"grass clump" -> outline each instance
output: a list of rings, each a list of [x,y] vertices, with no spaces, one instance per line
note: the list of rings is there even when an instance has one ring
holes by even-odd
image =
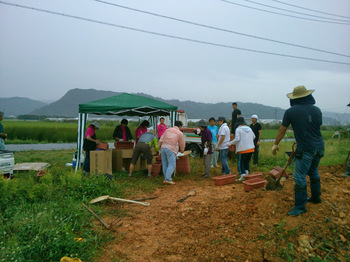
[[[71,171],[60,175],[56,173],[48,173],[39,180],[35,173],[31,172],[21,175],[17,175],[15,180],[0,179],[0,222],[1,250],[0,261],[59,261],[63,256],[76,257],[86,261],[94,257],[104,242],[108,240],[107,233],[92,224],[93,218],[83,207],[81,203],[86,203],[91,199],[101,195],[112,194],[120,197],[124,194],[116,183],[112,183],[102,176],[85,177],[80,173],[75,174]],[[99,214],[104,211],[99,207],[94,205],[95,212]],[[84,242],[77,242],[74,238],[83,238]]]

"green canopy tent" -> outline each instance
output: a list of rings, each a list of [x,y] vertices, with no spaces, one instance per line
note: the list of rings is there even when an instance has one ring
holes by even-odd
[[[77,145],[77,159],[76,170],[80,166],[85,130],[87,118],[88,114],[107,115],[132,116],[148,116],[152,119],[150,122],[156,130],[157,116],[169,116],[173,126],[174,125],[176,118],[177,107],[155,99],[150,98],[126,93],[122,93],[122,94],[115,96],[82,104],[79,104],[78,138]]]

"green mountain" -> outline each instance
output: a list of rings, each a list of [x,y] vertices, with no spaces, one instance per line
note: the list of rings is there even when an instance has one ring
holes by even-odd
[[[0,111],[1,111],[5,113],[5,117],[22,115],[24,114],[28,114],[32,112],[37,109],[41,108],[47,104],[40,101],[34,100],[28,98],[18,97],[12,97],[10,98],[0,98]]]
[[[120,92],[107,91],[91,89],[71,89],[64,96],[55,102],[48,104],[26,98],[0,98],[0,110],[5,111],[6,115],[20,115],[25,114],[40,115],[56,117],[77,117],[79,104],[101,99],[120,94]],[[204,103],[191,101],[167,100],[158,97],[154,97],[143,93],[135,93],[138,95],[154,98],[176,106],[187,113],[189,119],[207,119],[211,117],[225,116],[229,120],[231,119],[232,107],[232,103],[228,102],[214,103]],[[281,108],[254,103],[246,103],[237,101],[238,107],[241,111],[244,118],[250,118],[252,114],[257,114],[260,119],[274,119],[281,120],[285,110]],[[350,114],[340,114],[329,112],[323,112],[324,120],[324,124],[330,124],[337,125],[340,123],[350,123]]]

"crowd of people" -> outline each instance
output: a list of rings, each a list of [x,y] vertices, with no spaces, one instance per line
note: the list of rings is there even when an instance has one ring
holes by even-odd
[[[259,116],[255,115],[252,116],[252,125],[247,127],[241,112],[237,107],[236,101],[233,105],[232,120],[230,126],[227,123],[226,118],[221,116],[216,119],[213,117],[209,118],[209,124],[203,119],[199,121],[197,134],[201,136],[201,146],[205,169],[203,177],[207,178],[211,177],[210,169],[214,167],[218,167],[218,160],[220,160],[222,169],[221,173],[227,175],[232,173],[228,163],[229,146],[236,145],[236,152],[238,155],[238,168],[241,181],[249,172],[249,162],[254,152],[254,165],[258,164],[258,153],[261,136],[261,126],[257,121]],[[119,125],[115,127],[113,134],[114,141],[126,141],[135,142],[134,152],[132,158],[129,170],[129,176],[131,177],[136,163],[141,154],[147,162],[148,177],[151,177],[152,163],[152,159],[151,148],[153,147],[157,153],[161,147],[161,154],[164,178],[164,184],[174,184],[170,176],[175,172],[176,164],[176,159],[178,152],[183,153],[185,149],[185,140],[182,131],[182,121],[176,121],[174,127],[168,128],[165,123],[165,117],[160,117],[156,130],[151,130],[149,121],[145,120],[138,126],[133,137],[129,127],[127,119],[122,119]],[[90,168],[89,155],[90,151],[96,149],[96,144],[100,142],[96,137],[95,131],[99,128],[99,122],[93,122],[89,126],[85,134],[84,145],[83,149],[86,151],[86,157],[84,163],[84,172],[89,174]],[[218,123],[219,127],[215,124]]]
[[[295,154],[295,169],[293,173],[293,177],[295,184],[295,203],[293,208],[287,215],[298,215],[306,212],[306,203],[310,202],[316,204],[321,202],[321,186],[318,166],[324,154],[324,142],[321,134],[322,116],[321,110],[315,106],[315,100],[312,94],[315,90],[308,90],[303,86],[299,86],[286,96],[290,99],[290,108],[286,110],[272,149],[272,154],[276,154],[279,148],[279,144],[291,124],[293,129],[297,146]],[[243,180],[250,173],[250,163],[252,158],[253,164],[257,165],[259,161],[259,150],[262,133],[262,128],[256,113],[251,116],[251,124],[248,126],[236,102],[232,104],[233,109],[231,122],[229,126],[225,117],[221,116],[216,119],[213,117],[209,118],[209,124],[203,119],[199,121],[196,133],[201,136],[201,144],[204,167],[204,178],[211,177],[210,169],[218,166],[218,159],[221,163],[221,175],[230,175],[231,171],[228,162],[229,147],[233,147],[237,157],[237,167],[239,175],[239,180]],[[177,120],[174,127],[168,128],[164,122],[164,118],[160,118],[160,122],[157,127],[157,131],[149,130],[149,122],[145,119],[135,131],[135,140],[136,144],[130,168],[129,176],[132,176],[133,167],[141,153],[147,160],[148,176],[151,176],[152,162],[151,148],[154,147],[157,152],[160,148],[164,178],[164,184],[176,184],[171,179],[176,167],[176,159],[178,152],[184,153],[185,148],[185,140],[182,132],[182,123]],[[120,125],[116,127],[113,136],[116,141],[134,141],[128,126],[128,121],[124,118]],[[85,136],[86,141],[98,143],[94,131],[100,127],[94,122],[89,127]],[[311,197],[308,199],[306,175],[310,177]],[[350,160],[343,176],[350,177]]]
[[[276,154],[279,148],[279,144],[290,125],[292,126],[297,146],[295,153],[295,168],[293,173],[295,197],[294,207],[287,215],[298,215],[306,212],[306,203],[321,203],[321,185],[318,167],[321,159],[324,155],[324,142],[321,134],[322,116],[321,110],[315,106],[316,102],[312,94],[315,90],[308,90],[303,86],[294,87],[293,92],[286,94],[290,102],[290,108],[285,111],[282,122],[272,148],[272,154]],[[221,163],[221,175],[230,175],[231,171],[228,162],[229,147],[234,147],[237,155],[237,167],[239,174],[239,180],[243,180],[250,172],[250,162],[253,157],[253,164],[257,166],[259,159],[259,150],[262,133],[262,128],[258,120],[258,115],[254,114],[250,117],[252,123],[248,126],[236,102],[234,101],[231,122],[229,126],[225,117],[221,116],[216,119],[213,117],[209,117],[209,124],[203,119],[199,121],[196,133],[200,136],[204,167],[204,178],[211,177],[210,169],[218,166],[218,159]],[[128,126],[128,119],[123,119],[113,132],[113,138],[117,141],[125,141],[136,142],[129,170],[129,176],[131,176],[138,158],[142,155],[147,162],[147,168],[148,176],[151,177],[152,167],[152,147],[157,152],[161,149],[161,155],[164,178],[164,184],[173,185],[172,176],[175,171],[177,154],[185,151],[185,140],[182,131],[182,122],[176,121],[174,127],[168,128],[165,124],[165,119],[161,117],[156,131],[149,128],[150,124],[147,120],[143,120],[135,132],[135,140]],[[85,174],[90,172],[90,151],[95,149],[100,140],[96,137],[96,132],[100,127],[99,122],[92,122],[88,127],[85,134],[83,148],[86,152],[83,168]],[[4,113],[0,111],[0,150],[5,150],[5,141],[7,137],[2,124]],[[311,197],[308,199],[306,175],[310,178]],[[342,177],[350,177],[350,161],[348,157],[347,168]]]

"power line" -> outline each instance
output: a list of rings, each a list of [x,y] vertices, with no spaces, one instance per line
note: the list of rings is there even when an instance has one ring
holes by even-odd
[[[282,4],[290,6],[301,9],[310,11],[323,14],[339,17],[350,19],[350,17],[346,16],[339,15],[326,12],[316,10],[303,7],[302,7],[295,5],[291,4],[276,0],[270,0],[281,4]]]
[[[239,35],[253,38],[277,43],[305,49],[336,55],[346,57],[350,57],[350,55],[347,55],[329,51],[319,49],[300,45],[295,44],[267,38],[257,36],[239,32],[207,25],[194,22],[173,17],[158,14],[147,11],[142,10],[125,6],[100,0],[92,0],[100,3],[110,5],[121,8],[133,11],[150,15],[159,17],[176,21],[193,25],[206,28],[220,31]]]
[[[272,11],[270,11],[263,9],[253,7],[241,4],[235,3],[231,1],[223,0],[219,0],[221,1],[230,4],[239,6],[248,8],[265,12],[279,15],[284,16],[295,18],[312,21],[327,23],[334,24],[350,25],[350,23],[335,22],[322,20],[308,18],[296,16],[285,14],[280,13]]]
[[[32,10],[65,17],[91,22],[114,27],[119,28],[130,30],[138,32],[160,36],[166,37],[168,38],[182,40],[197,43],[225,48],[238,50],[271,55],[285,57],[305,60],[321,62],[329,63],[346,65],[350,65],[350,62],[345,62],[326,60],[306,57],[283,54],[265,51],[245,48],[221,44],[199,40],[193,39],[177,36],[161,33],[131,27],[110,23],[92,19],[62,13],[43,9],[27,6],[0,1],[0,5],[1,4],[12,6],[20,8]]]
[[[254,1],[248,0],[244,0],[244,1],[255,4],[271,8],[288,12],[308,16],[319,18],[331,20],[344,22],[349,23],[350,21],[350,20],[344,20],[332,18],[330,18],[322,16],[315,15],[309,14],[304,13],[290,10],[288,9],[280,8],[273,6],[256,2]]]

